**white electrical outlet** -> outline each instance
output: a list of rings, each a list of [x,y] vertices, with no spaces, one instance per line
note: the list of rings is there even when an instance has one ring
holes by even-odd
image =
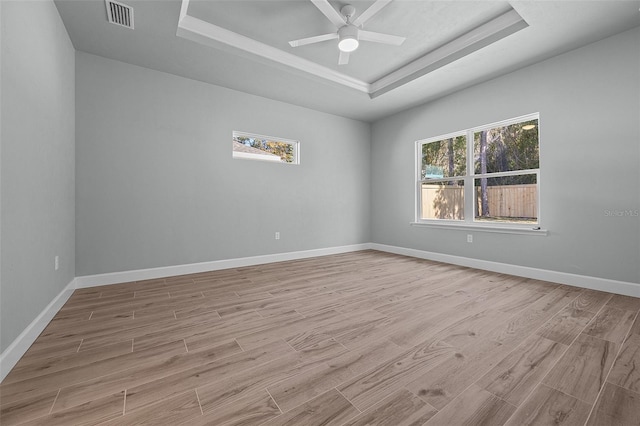
[[[275,232],[275,239],[278,240],[280,239],[280,232]]]
[[[467,242],[469,243],[473,243],[473,235],[471,234],[467,234]]]
[[[57,271],[59,268],[59,256],[56,255],[54,259],[54,269]]]

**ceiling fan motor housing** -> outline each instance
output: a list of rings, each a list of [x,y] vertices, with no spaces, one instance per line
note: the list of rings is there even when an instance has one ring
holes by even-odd
[[[357,40],[359,39],[358,34],[359,36],[359,32],[357,27],[351,24],[349,24],[342,27],[338,30],[338,34],[340,39],[341,40],[345,38],[353,38]]]

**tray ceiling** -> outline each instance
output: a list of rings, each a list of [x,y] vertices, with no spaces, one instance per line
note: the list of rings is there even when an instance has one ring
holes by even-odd
[[[392,1],[363,26],[367,30],[406,37],[406,41],[400,46],[394,46],[363,42],[355,53],[351,55],[349,64],[339,66],[337,62],[338,56],[337,40],[293,48],[286,42],[297,39],[334,32],[337,28],[309,1],[238,1],[232,2],[191,0],[188,7],[188,15],[256,40],[281,50],[343,73],[368,83],[372,83],[400,67],[450,41],[472,29],[511,9],[507,2],[440,2]],[[372,5],[374,1],[348,1],[356,7],[356,17]],[[329,2],[338,10],[345,3]]]
[[[352,54],[348,65],[337,65],[338,51],[334,41],[292,48],[286,43],[290,40],[336,31],[330,21],[308,0],[245,0],[239,1],[121,0],[135,10],[136,22],[135,31],[107,23],[104,0],[55,0],[56,4],[74,45],[77,50],[318,110],[366,121],[371,121],[509,72],[640,25],[639,0],[572,1],[476,1],[394,0],[366,23],[366,30],[403,36],[408,38],[400,47],[362,42],[360,48]],[[487,38],[486,43],[452,56],[433,65],[416,64],[478,28],[488,24],[506,14],[519,18],[523,24],[512,32]],[[263,47],[270,52],[250,52],[245,44],[211,39],[209,32],[213,28]],[[348,2],[357,8],[356,16],[368,8],[374,1],[353,0]],[[314,72],[289,64],[290,58],[322,71]],[[385,88],[382,84],[404,68],[405,72]],[[347,2],[330,2],[337,10]],[[193,22],[201,26],[194,32]]]

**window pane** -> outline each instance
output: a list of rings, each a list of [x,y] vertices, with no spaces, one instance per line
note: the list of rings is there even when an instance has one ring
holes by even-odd
[[[535,119],[515,124],[495,128],[474,133],[474,169],[476,174],[495,173],[499,172],[534,169],[539,169],[538,119]]]
[[[274,139],[264,136],[251,135],[233,132],[233,158],[249,159],[278,162],[293,163],[298,163],[296,153],[297,145],[297,141],[293,141]]]
[[[428,183],[421,183],[421,208],[420,219],[439,219],[464,220],[464,180],[452,180],[452,181]]]
[[[475,199],[475,220],[485,222],[520,223],[537,224],[538,203],[537,196],[537,175],[533,174],[475,179],[474,187]]]
[[[444,177],[465,176],[466,172],[466,136],[462,135],[456,137],[428,143],[422,144],[422,152],[421,179],[441,179]]]

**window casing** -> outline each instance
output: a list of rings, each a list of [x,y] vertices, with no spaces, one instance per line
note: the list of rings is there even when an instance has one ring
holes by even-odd
[[[235,159],[245,159],[290,164],[299,164],[299,141],[261,135],[237,131],[233,131],[233,140],[232,157]]]
[[[540,229],[540,214],[539,115],[537,113],[469,129],[416,142],[416,224],[471,227],[476,228],[507,228]]]

